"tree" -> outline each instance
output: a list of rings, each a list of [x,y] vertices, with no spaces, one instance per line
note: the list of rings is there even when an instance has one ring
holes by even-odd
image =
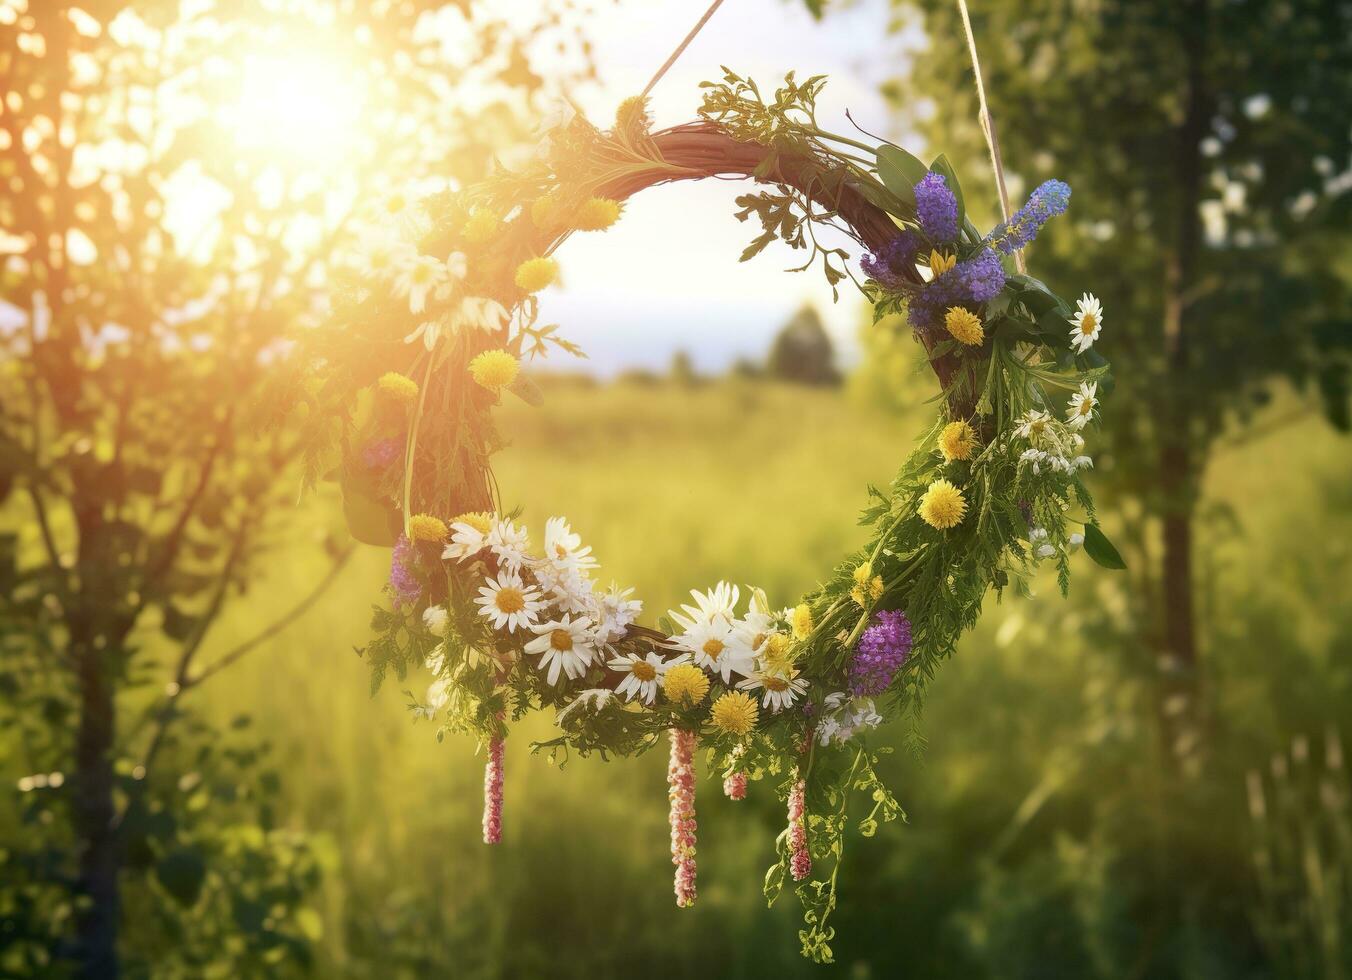
[[[771,377],[803,384],[816,385],[830,385],[838,383],[839,375],[835,367],[833,346],[816,308],[805,304],[781,329],[774,339],[767,358],[767,371]]]
[[[1333,422],[1346,430],[1351,296],[1347,264],[1349,188],[1344,176],[1350,143],[1342,107],[1352,95],[1352,15],[1344,6],[1303,1],[1257,5],[1190,0],[1182,3],[1108,2],[1069,18],[1064,5],[1050,2],[979,4],[973,22],[1005,164],[1025,188],[1056,175],[1073,185],[1072,223],[1054,227],[1032,252],[1038,268],[1056,286],[1098,283],[1107,311],[1106,337],[1120,383],[1106,424],[1118,491],[1140,498],[1156,521],[1131,529],[1134,567],[1142,574],[1139,636],[1165,667],[1161,698],[1195,697],[1200,661],[1194,607],[1194,531],[1199,485],[1209,454],[1230,425],[1262,404],[1279,378],[1316,387]],[[919,91],[939,105],[926,130],[965,160],[971,186],[989,185],[989,168],[963,29],[954,3],[921,4],[931,42],[907,84],[893,86],[894,96],[909,103]],[[1168,735],[1171,752],[1186,756],[1198,742],[1191,711]]]
[[[1349,264],[1349,134],[1344,106],[1352,99],[1352,13],[1346,5],[1305,2],[1244,3],[1111,1],[1089,5],[992,0],[970,4],[986,87],[1015,196],[1054,176],[1075,188],[1067,221],[1053,222],[1028,255],[1034,272],[1067,296],[1093,285],[1106,307],[1102,349],[1113,361],[1117,387],[1107,404],[1095,486],[1103,512],[1125,515],[1127,629],[1101,613],[1093,632],[1118,636],[1128,674],[1143,681],[1160,753],[1133,763],[1159,786],[1153,768],[1163,765],[1163,828],[1134,845],[1144,857],[1125,873],[1157,874],[1143,903],[1151,923],[1136,964],[1141,972],[1156,972],[1168,943],[1180,941],[1185,903],[1215,916],[1227,887],[1218,865],[1183,867],[1181,839],[1187,834],[1199,856],[1216,836],[1214,794],[1242,784],[1194,781],[1216,739],[1206,707],[1208,654],[1197,620],[1200,485],[1210,460],[1282,381],[1314,390],[1332,424],[1346,430],[1352,285]],[[995,198],[963,26],[956,3],[895,4],[922,13],[930,43],[909,77],[888,86],[902,112],[925,97],[937,111],[917,124],[962,167],[968,202]]]
[[[0,681],[10,693],[2,713],[7,728],[21,733],[29,786],[45,790],[24,812],[49,845],[33,876],[79,898],[72,934],[51,937],[85,976],[117,974],[124,869],[153,865],[160,891],[189,908],[201,893],[205,857],[186,821],[156,819],[178,800],[158,763],[174,746],[216,737],[186,719],[181,697],[252,650],[306,607],[340,569],[348,553],[334,549],[330,574],[300,587],[296,610],[240,646],[205,660],[211,627],[231,597],[242,592],[294,514],[296,442],[267,421],[269,376],[285,370],[291,334],[322,316],[325,279],[354,244],[345,233],[349,218],[420,173],[472,178],[496,147],[525,134],[521,109],[542,86],[526,54],[541,39],[569,45],[573,29],[548,7],[533,21],[501,20],[464,2],[383,5],[292,0],[271,5],[50,2],[0,10],[0,211],[6,326],[0,328],[0,500],[7,532],[0,539]],[[435,29],[441,18],[473,28],[466,69],[449,65]],[[152,682],[165,693],[130,725],[121,725],[134,689]],[[462,110],[455,96],[462,86],[497,95],[481,110]],[[256,750],[240,748],[234,762],[255,764]]]

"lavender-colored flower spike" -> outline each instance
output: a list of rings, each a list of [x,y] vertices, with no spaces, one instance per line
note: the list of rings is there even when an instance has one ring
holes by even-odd
[[[1053,179],[1043,183],[1034,191],[1025,204],[1007,221],[996,226],[987,238],[987,243],[1005,254],[1011,254],[1031,243],[1045,223],[1051,218],[1062,213],[1067,209],[1071,191],[1070,186],[1062,181]]]
[[[865,274],[886,288],[893,290],[899,289],[906,277],[901,270],[914,269],[917,253],[920,247],[919,237],[907,229],[900,233],[878,252],[865,255],[861,260],[860,264]]]
[[[401,534],[396,541],[393,550],[389,581],[397,602],[401,604],[415,604],[421,595],[421,585],[414,570],[415,553],[409,540],[405,535]]]
[[[954,268],[930,281],[909,301],[908,318],[914,328],[929,329],[939,326],[949,308],[956,306],[972,306],[987,302],[999,294],[1005,283],[1005,273],[998,256],[988,248],[958,264]]]
[[[362,460],[366,467],[372,470],[382,470],[389,466],[400,454],[402,448],[401,441],[389,438],[374,441],[366,445],[362,451]]]
[[[891,683],[896,673],[908,659],[912,646],[911,624],[903,611],[881,611],[875,617],[874,624],[865,630],[859,641],[850,669],[849,682],[852,693],[857,697],[875,697],[881,695]]]
[[[931,171],[915,185],[916,211],[920,227],[932,242],[938,244],[956,241],[958,237],[958,213],[956,196],[947,185],[945,177],[941,174]]]

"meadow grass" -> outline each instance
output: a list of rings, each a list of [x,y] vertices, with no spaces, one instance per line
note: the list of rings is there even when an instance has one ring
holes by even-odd
[[[550,718],[536,717],[514,730],[508,744],[505,842],[497,849],[479,843],[481,760],[464,740],[435,741],[433,724],[411,720],[401,689],[421,694],[428,677],[392,678],[371,698],[366,665],[354,652],[385,576],[389,553],[364,547],[335,587],[304,620],[193,696],[221,721],[247,712],[275,746],[286,776],[284,823],[325,839],[333,858],[322,896],[325,970],[357,975],[609,975],[648,971],[693,976],[712,967],[729,976],[809,972],[793,941],[797,908],[792,894],[768,912],[758,891],[782,817],[779,803],[753,785],[747,804],[729,804],[711,779],[700,783],[700,902],[689,912],[673,908],[667,841],[664,752],[612,763],[573,759],[562,769],[529,754],[528,742],[551,733]],[[902,418],[887,416],[836,391],[740,381],[689,387],[670,385],[551,386],[544,411],[509,403],[502,418],[513,443],[495,462],[505,508],[520,505],[535,537],[549,514],[565,514],[602,561],[602,578],[636,586],[650,621],[692,589],[723,579],[765,586],[774,602],[789,604],[865,536],[855,522],[869,483],[886,484],[930,412],[922,406]],[[1045,746],[1083,742],[1108,676],[1085,655],[1084,610],[1122,602],[1107,574],[1080,560],[1076,605],[1058,606],[1053,582],[1043,583],[1043,598],[994,608],[941,675],[927,709],[928,766],[901,757],[889,766],[913,825],[885,828],[878,841],[854,841],[842,883],[850,904],[872,908],[845,921],[838,949],[861,968],[898,943],[925,943],[926,908],[971,882],[974,869],[933,867],[930,856],[981,851],[1003,832],[1019,833],[1014,804],[1043,789],[1054,795],[1058,769],[1074,764]],[[1219,457],[1208,475],[1208,500],[1235,508],[1251,528],[1284,528],[1257,541],[1232,537],[1205,554],[1224,565],[1237,547],[1252,561],[1284,561],[1290,534],[1316,533],[1315,516],[1334,512],[1346,526],[1348,446],[1317,422],[1270,435]],[[212,642],[223,649],[280,610],[323,568],[317,548],[299,544],[277,554],[266,578],[228,611]],[[333,521],[331,501],[321,496],[299,526]],[[1252,566],[1206,584],[1239,588],[1254,581]],[[1322,573],[1338,577],[1334,559]]]

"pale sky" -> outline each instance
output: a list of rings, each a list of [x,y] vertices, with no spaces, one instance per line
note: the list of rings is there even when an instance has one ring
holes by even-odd
[[[575,235],[559,253],[564,283],[543,295],[542,318],[561,324],[565,334],[583,345],[591,358],[587,368],[607,375],[625,366],[666,367],[676,349],[688,350],[701,370],[723,370],[738,354],[761,358],[778,327],[805,301],[817,306],[848,362],[864,304],[854,287],[842,284],[838,305],[819,270],[794,274],[783,270],[806,261],[805,253],[774,245],[743,265],[737,259],[760,226],[736,222],[734,199],[754,184],[711,180],[650,189],[632,200],[621,223],[603,235]],[[907,53],[923,40],[915,28],[896,36],[886,33],[891,10],[886,0],[860,0],[816,23],[799,0],[727,0],[656,88],[651,105],[658,128],[694,119],[700,99],[699,81],[721,78],[721,64],[756,79],[763,91],[771,93],[788,69],[799,75],[829,74],[818,117],[825,129],[857,136],[844,114],[847,108],[861,126],[919,147],[915,136],[893,132],[877,84],[906,71]],[[622,99],[639,91],[707,6],[704,0],[620,0],[592,31],[602,84],[574,94],[592,121],[605,125]],[[572,359],[552,357],[552,368],[574,368]]]

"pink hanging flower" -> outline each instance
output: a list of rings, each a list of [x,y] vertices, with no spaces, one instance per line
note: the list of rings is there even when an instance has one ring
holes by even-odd
[[[735,771],[723,779],[723,791],[730,800],[739,801],[746,799],[747,785],[747,774],[743,771]]]
[[[810,877],[812,865],[808,842],[805,805],[805,781],[801,778],[796,780],[789,794],[788,801],[789,840],[791,853],[790,870],[795,881],[803,881]]]
[[[669,732],[671,750],[668,774],[669,788],[672,862],[676,867],[674,882],[677,907],[688,907],[694,904],[696,896],[696,860],[695,778],[693,764],[696,736],[693,732],[672,728]]]
[[[501,842],[504,767],[504,738],[495,737],[490,740],[484,780],[483,839],[486,844],[497,844]]]

